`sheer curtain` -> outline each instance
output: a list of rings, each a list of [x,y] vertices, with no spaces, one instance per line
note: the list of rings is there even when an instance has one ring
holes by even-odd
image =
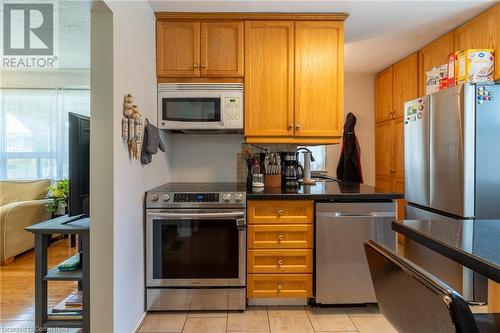
[[[43,178],[60,179],[67,178],[68,174],[68,112],[90,115],[90,90],[48,89],[0,89],[0,179],[38,179]]]

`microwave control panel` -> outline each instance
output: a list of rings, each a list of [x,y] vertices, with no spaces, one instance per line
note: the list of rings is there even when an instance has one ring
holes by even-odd
[[[224,99],[224,124],[226,128],[243,128],[243,107],[242,103],[243,103],[241,96],[225,96]]]

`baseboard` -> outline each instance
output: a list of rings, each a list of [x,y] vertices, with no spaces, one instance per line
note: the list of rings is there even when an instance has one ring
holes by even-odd
[[[144,320],[146,315],[147,315],[147,312],[143,312],[143,313],[140,319],[136,325],[136,326],[133,331],[134,332],[138,332]]]

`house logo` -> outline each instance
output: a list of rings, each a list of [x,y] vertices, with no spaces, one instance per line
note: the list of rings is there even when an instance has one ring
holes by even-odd
[[[56,68],[57,58],[55,52],[55,22],[54,17],[55,9],[54,3],[48,3],[41,2],[37,3],[3,3],[3,49],[2,68]]]

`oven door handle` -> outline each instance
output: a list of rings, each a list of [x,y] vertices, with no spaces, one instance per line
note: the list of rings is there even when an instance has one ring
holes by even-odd
[[[187,219],[194,218],[233,218],[244,217],[244,212],[229,212],[207,213],[154,213],[150,212],[146,215],[155,217],[178,218],[183,218]]]

